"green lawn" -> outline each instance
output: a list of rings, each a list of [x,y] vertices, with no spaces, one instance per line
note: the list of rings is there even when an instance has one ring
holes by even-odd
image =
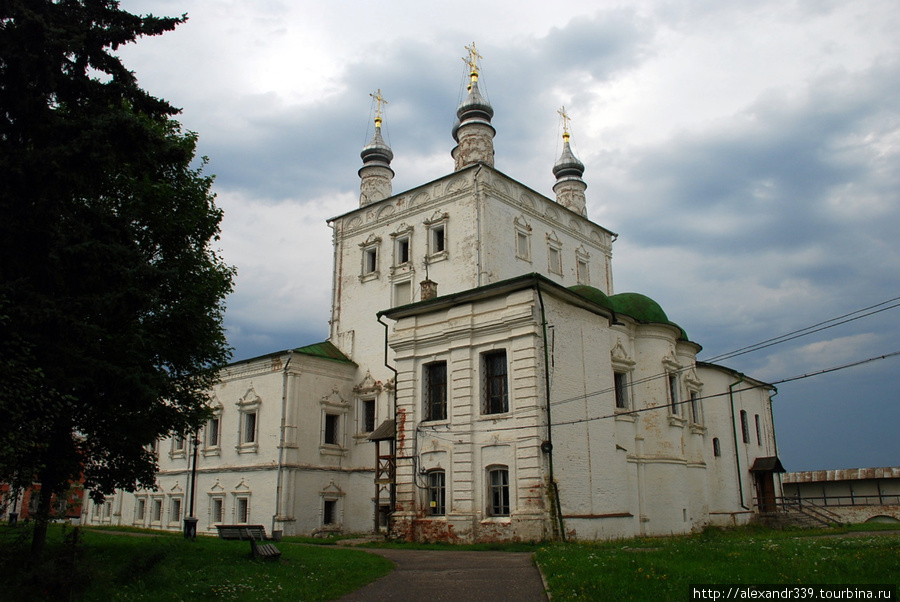
[[[54,525],[42,565],[33,567],[28,557],[28,526],[12,528],[0,525],[0,598],[12,600],[51,599],[106,600],[331,600],[392,571],[392,563],[378,556],[316,540],[324,545],[304,545],[298,537],[277,544],[283,555],[279,561],[251,560],[248,542],[223,541],[209,536],[187,541],[179,534],[132,530],[129,534],[108,530],[86,529],[77,543],[72,539],[73,528]],[[553,600],[686,600],[690,585],[711,584],[900,584],[900,531],[880,533],[837,531],[775,531],[758,528],[744,528],[728,531],[710,529],[698,535],[596,543],[479,545],[463,546],[388,543],[383,546],[414,549],[531,551],[546,577]]]
[[[591,544],[545,545],[536,554],[536,560],[545,574],[553,600],[686,600],[690,585],[709,584],[781,584],[788,585],[837,584],[891,584],[895,586],[900,582],[900,536],[897,532],[880,534],[862,533],[842,537],[824,536],[804,531],[776,531],[754,528],[746,528],[732,531],[708,530],[701,534],[666,538],[639,539]]]
[[[124,535],[109,531],[84,529],[81,543],[64,542],[66,534],[71,535],[73,528],[51,530],[46,561],[39,567],[32,567],[28,557],[28,540],[11,532],[24,535],[27,529],[2,526],[0,530],[0,592],[5,600],[65,599],[74,591],[74,599],[95,600],[332,600],[392,571],[394,565],[385,559],[359,550],[284,542],[277,544],[283,555],[278,561],[252,560],[249,542],[225,541],[210,537],[198,537],[195,541],[185,540],[180,534]]]

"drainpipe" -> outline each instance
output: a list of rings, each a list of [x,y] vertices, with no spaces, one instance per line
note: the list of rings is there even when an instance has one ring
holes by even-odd
[[[541,311],[541,323],[543,335],[543,343],[545,370],[545,380],[546,408],[548,435],[546,450],[549,468],[549,485],[551,489],[553,498],[552,502],[555,506],[555,512],[557,519],[557,525],[562,541],[566,542],[566,535],[564,521],[562,515],[559,491],[554,474],[552,435],[550,381],[549,357],[547,325],[544,302],[539,280],[535,282]]]
[[[737,433],[737,427],[735,419],[734,392],[733,388],[744,382],[745,375],[740,372],[740,379],[736,382],[729,385],[729,393],[731,412],[731,420],[733,428],[733,437],[735,453],[735,459],[737,470],[737,477],[739,489],[740,501],[740,506],[745,510],[751,510],[744,503],[742,479]]]
[[[775,392],[769,396],[769,405],[770,422],[772,429],[772,436],[774,452],[774,456],[778,457],[778,452],[777,441],[775,431],[774,413],[771,401],[778,393],[778,388],[773,386],[772,389]],[[779,497],[784,497],[782,477],[781,473],[777,473],[779,485]]]
[[[478,238],[478,243],[476,246],[476,267],[477,273],[476,275],[478,287],[482,286],[482,247],[484,239],[481,229],[481,219],[482,203],[479,194],[477,177],[482,169],[482,165],[478,165],[473,176],[474,189],[474,193],[476,201],[476,230]]]
[[[288,358],[283,369],[283,384],[282,405],[280,427],[280,438],[278,464],[276,487],[276,500],[275,513],[272,519],[272,526],[271,531],[274,537],[275,531],[275,524],[282,513],[282,491],[284,459],[284,453],[286,437],[286,413],[288,393],[288,371],[291,364],[293,354],[293,350],[288,350]]]

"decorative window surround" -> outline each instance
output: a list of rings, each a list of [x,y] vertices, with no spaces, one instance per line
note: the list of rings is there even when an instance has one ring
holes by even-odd
[[[589,286],[591,281],[590,274],[590,255],[582,244],[576,251],[576,280],[578,284]]]
[[[360,281],[365,282],[371,280],[380,278],[380,265],[381,245],[382,239],[371,234],[367,240],[359,245],[361,249],[361,264]]]
[[[236,403],[239,411],[238,437],[236,449],[239,454],[250,453],[258,453],[259,439],[260,413],[262,400],[256,392],[251,383],[247,391]]]
[[[515,240],[516,258],[524,261],[531,262],[531,243],[532,227],[528,223],[524,216],[520,216],[514,219],[514,226],[516,238]]]
[[[320,400],[321,416],[321,439],[319,450],[321,455],[345,455],[347,451],[345,443],[346,418],[352,406],[342,398],[336,386],[329,395],[325,396]],[[334,439],[331,443],[332,432],[326,432],[326,428],[332,428]]]
[[[423,222],[426,227],[428,244],[427,253],[427,259],[428,263],[434,263],[448,259],[449,255],[448,250],[448,228],[449,214],[438,211],[433,214],[432,217]]]
[[[562,276],[563,272],[562,251],[562,244],[555,232],[551,232],[547,236],[548,262],[548,269],[550,273],[556,274]]]

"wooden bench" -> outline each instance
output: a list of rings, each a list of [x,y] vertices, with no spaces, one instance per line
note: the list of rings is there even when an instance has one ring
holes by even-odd
[[[219,538],[226,540],[237,540],[244,541],[249,540],[251,545],[251,551],[253,556],[265,559],[276,559],[281,556],[281,552],[277,549],[275,545],[270,543],[261,543],[266,540],[265,527],[261,525],[216,525]]]

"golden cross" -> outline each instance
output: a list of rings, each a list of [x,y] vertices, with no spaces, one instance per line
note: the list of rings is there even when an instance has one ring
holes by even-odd
[[[566,111],[564,106],[557,112],[561,117],[563,121],[564,137],[569,137],[569,131],[568,127],[571,120]]]
[[[465,48],[468,52],[468,57],[463,57],[463,59],[468,65],[470,70],[470,74],[473,78],[477,78],[478,72],[477,60],[483,58],[476,50],[475,42],[473,40],[471,46],[465,46]]]
[[[377,104],[376,113],[376,121],[380,123],[382,120],[382,104],[389,104],[383,97],[380,89],[378,89],[376,93],[371,93],[370,96],[374,99]]]

